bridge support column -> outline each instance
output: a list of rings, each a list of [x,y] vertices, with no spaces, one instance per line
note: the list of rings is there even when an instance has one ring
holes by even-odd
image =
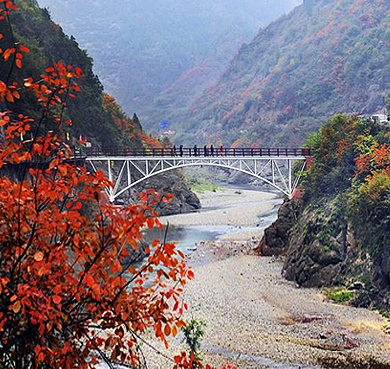
[[[292,195],[292,160],[290,159],[288,159],[288,184],[289,196],[291,199]]]
[[[110,182],[113,182],[112,177],[112,171],[111,164],[111,160],[109,160],[107,161],[108,171],[108,178]],[[111,188],[108,189],[110,201],[112,202],[113,200],[113,189]]]

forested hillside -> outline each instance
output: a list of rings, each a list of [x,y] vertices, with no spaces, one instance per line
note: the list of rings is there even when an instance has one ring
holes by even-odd
[[[141,147],[143,134],[140,124],[126,117],[121,110],[115,104],[108,104],[109,97],[103,94],[103,87],[93,71],[92,60],[85,51],[80,49],[75,39],[64,34],[60,26],[51,21],[49,13],[45,10],[40,9],[35,0],[19,0],[15,2],[20,8],[12,20],[12,29],[16,39],[24,45],[29,45],[30,52],[23,59],[23,69],[13,68],[12,73],[19,82],[28,77],[39,80],[43,72],[55,63],[62,62],[66,65],[70,65],[74,68],[80,68],[85,76],[78,81],[80,90],[75,98],[68,98],[68,107],[65,112],[68,124],[61,128],[61,133],[64,138],[68,132],[70,140],[74,143],[82,136],[83,140],[87,139],[95,145],[111,146],[127,144],[136,147]],[[16,101],[13,110],[37,118],[36,101],[31,96],[22,93],[21,99]],[[6,22],[0,22],[0,31],[4,36],[4,42],[6,46],[11,46],[11,34]],[[10,58],[7,66],[0,71],[5,74],[10,70],[12,58]],[[7,101],[0,104],[7,105]],[[53,127],[46,127],[46,129],[53,129]]]
[[[389,24],[390,2],[382,0],[306,0],[303,4],[259,32],[258,36],[248,45],[244,45],[218,83],[207,91],[183,118],[186,123],[183,128],[189,138],[196,132],[203,135],[203,140],[214,141],[221,136],[226,143],[232,144],[238,138],[235,145],[291,145],[300,144],[308,131],[313,130],[335,113],[339,112],[371,114],[383,107],[383,98],[389,94],[390,72],[389,56],[390,34]]]
[[[123,146],[135,148],[150,147],[158,147],[162,145],[158,139],[147,134],[143,131],[139,119],[135,114],[131,119],[125,114],[120,106],[113,97],[103,92],[103,87],[93,70],[93,63],[87,52],[80,49],[75,39],[64,34],[61,28],[51,20],[48,11],[40,8],[36,0],[17,0],[18,11],[14,14],[11,20],[12,31],[17,42],[23,45],[28,45],[29,52],[21,58],[22,68],[12,67],[14,61],[12,56],[5,63],[5,67],[0,70],[2,79],[6,80],[8,75],[12,75],[12,80],[17,80],[19,87],[26,83],[26,78],[31,78],[35,81],[42,81],[43,74],[54,73],[53,63],[62,63],[66,68],[81,69],[83,76],[77,80],[79,90],[72,96],[68,96],[62,124],[56,124],[55,116],[50,116],[43,127],[45,131],[54,130],[61,139],[72,145],[80,145],[80,141],[89,141],[93,146],[112,147],[119,147]],[[164,213],[187,212],[199,207],[199,200],[190,190],[183,176],[180,172],[168,174],[164,182],[152,182],[156,190],[174,193],[175,197],[169,205],[163,203],[159,212]],[[39,108],[40,104],[32,93],[28,93],[26,89],[20,89],[20,99],[16,99],[0,101],[1,112],[12,111],[15,116],[22,114],[33,118],[37,123],[40,119],[43,111]],[[11,48],[13,44],[10,27],[4,20],[0,25],[0,34],[3,34],[2,43],[4,48]],[[145,182],[141,184],[138,190],[142,190],[142,186],[150,187],[150,183]],[[24,138],[28,140],[31,135],[29,131]],[[173,187],[169,189],[169,183],[175,183]],[[35,121],[30,124],[35,126]]]
[[[271,21],[301,2],[301,0],[219,0],[213,1],[199,0],[179,1],[173,0],[141,1],[65,0],[39,0],[40,4],[48,8],[54,19],[62,25],[67,33],[75,36],[83,48],[87,49],[96,62],[96,70],[108,92],[114,95],[127,113],[137,112],[146,128],[155,132],[162,119],[177,121],[177,110],[186,108],[205,87],[211,85],[221,74],[242,43],[251,40],[261,26],[265,26]]]

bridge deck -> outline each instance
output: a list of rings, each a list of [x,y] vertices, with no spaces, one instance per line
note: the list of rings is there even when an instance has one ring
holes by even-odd
[[[178,158],[227,158],[251,158],[275,157],[280,158],[284,157],[289,158],[305,158],[311,156],[311,150],[307,148],[220,148],[174,148],[166,148],[142,149],[138,150],[127,148],[100,149],[96,148],[87,148],[83,153],[84,157],[90,160],[96,160],[104,158],[116,158],[118,159],[129,158],[141,160],[154,158],[158,159],[165,158],[169,159]]]
[[[121,156],[84,156],[83,160],[92,161],[128,161],[179,161],[196,161],[209,162],[219,160],[244,160],[248,161],[252,160],[281,160],[286,159],[299,160],[303,160],[307,159],[307,156],[287,156],[283,155],[275,156],[271,155],[271,156],[266,155],[260,156],[240,156],[242,155],[230,156],[226,155],[226,156],[163,156]]]

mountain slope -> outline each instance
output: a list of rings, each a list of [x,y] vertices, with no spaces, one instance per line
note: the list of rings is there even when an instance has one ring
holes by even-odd
[[[65,137],[64,133],[69,133],[73,144],[76,143],[81,135],[91,141],[94,145],[107,146],[118,146],[126,144],[135,147],[142,147],[142,129],[138,122],[134,122],[125,116],[119,108],[115,110],[109,105],[104,103],[103,88],[98,78],[93,72],[92,60],[85,51],[80,49],[75,39],[64,34],[61,28],[51,20],[47,11],[41,9],[35,0],[16,0],[16,5],[20,8],[11,17],[12,26],[15,34],[16,41],[29,46],[31,52],[24,57],[22,69],[13,69],[13,78],[19,81],[19,85],[23,85],[23,78],[31,77],[35,80],[40,80],[43,72],[54,63],[62,62],[82,69],[85,76],[78,81],[81,91],[77,93],[76,98],[68,98],[68,106],[65,112],[67,118],[75,123],[71,126],[65,125],[60,133]],[[16,101],[12,106],[7,106],[7,102],[0,102],[0,107],[5,110],[9,109],[18,112],[37,118],[40,113],[37,102],[27,91],[22,91],[21,99]],[[2,47],[11,45],[11,35],[5,19],[0,24],[0,31],[4,36]],[[0,71],[5,74],[10,66],[10,62]],[[119,122],[127,125],[127,131],[123,130]],[[46,127],[47,130],[53,127]]]
[[[244,45],[217,84],[208,90],[192,107],[183,119],[188,124],[183,126],[182,131],[186,131],[188,141],[195,135],[203,135],[203,140],[213,141],[220,137],[227,143],[243,144],[266,145],[270,144],[285,145],[299,144],[307,132],[314,129],[336,112],[372,113],[383,107],[383,97],[388,95],[390,82],[390,69],[389,58],[390,32],[388,20],[390,16],[390,2],[382,0],[306,0],[303,4],[259,32],[258,36],[248,45]]]
[[[188,106],[199,93],[219,77],[222,71],[243,42],[251,39],[260,28],[302,1],[300,0],[216,0],[212,2],[205,0],[178,1],[174,0],[139,1],[67,0],[38,0],[41,5],[47,7],[54,17],[64,28],[67,33],[75,36],[83,48],[86,48],[95,60],[97,72],[108,92],[114,95],[126,111],[131,114],[136,111],[148,130],[155,130],[161,120],[169,118],[173,110]]]
[[[76,97],[67,100],[67,106],[64,121],[71,120],[73,125],[64,124],[57,126],[51,112],[48,119],[43,121],[44,131],[53,130],[64,140],[73,145],[79,145],[79,136],[92,142],[92,146],[140,148],[162,146],[157,138],[149,136],[144,132],[136,115],[130,118],[125,115],[122,109],[111,96],[103,93],[103,88],[98,78],[93,72],[92,60],[85,51],[80,49],[75,39],[64,34],[61,28],[51,20],[48,12],[40,8],[36,0],[16,0],[15,2],[19,9],[11,14],[11,21],[16,41],[29,48],[30,52],[23,57],[23,69],[14,68],[11,80],[17,80],[19,86],[23,86],[23,78],[32,77],[36,82],[42,79],[41,74],[55,63],[62,62],[82,69],[85,75],[77,81],[81,90],[77,92]],[[163,180],[151,182],[144,181],[136,189],[134,195],[145,187],[159,190],[163,193],[172,192],[176,198],[169,204],[162,204],[159,209],[160,213],[169,213],[190,211],[199,207],[199,201],[190,189],[180,171],[169,173]],[[0,112],[11,111],[15,115],[21,114],[26,115],[38,121],[42,114],[41,105],[32,94],[20,88],[20,99],[11,104],[9,102],[0,100]],[[13,42],[6,19],[0,19],[0,33],[4,36],[1,40],[1,47],[5,49],[13,46]],[[7,62],[2,63],[0,71],[0,80],[5,80],[11,65],[11,59]],[[4,131],[0,130],[0,140]],[[37,124],[31,121],[31,125]],[[27,133],[26,139],[30,138]],[[114,167],[114,171],[119,169]]]

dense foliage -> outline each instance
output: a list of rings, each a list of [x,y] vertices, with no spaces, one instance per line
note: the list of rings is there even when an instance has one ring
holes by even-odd
[[[376,124],[371,120],[354,116],[337,115],[320,128],[319,132],[311,135],[308,142],[313,151],[313,158],[310,168],[306,171],[302,185],[305,193],[303,199],[306,207],[323,208],[328,202],[333,204],[333,226],[339,224],[333,237],[337,237],[342,226],[348,224],[362,250],[354,256],[364,258],[365,252],[373,258],[375,272],[373,276],[381,285],[380,287],[389,290],[390,286],[388,280],[390,271],[387,266],[390,248],[390,123]]]
[[[229,61],[243,42],[250,40],[260,28],[302,1],[300,0],[216,0],[211,2],[206,0],[190,0],[184,1],[170,0],[140,1],[112,1],[108,3],[102,0],[39,0],[40,5],[48,8],[54,19],[62,25],[67,33],[75,36],[80,43],[93,57],[96,63],[96,70],[108,91],[116,97],[127,113],[137,112],[148,132],[157,130],[162,119],[176,119],[176,123],[182,123],[177,117],[177,110],[187,108],[197,95],[219,77]]]
[[[67,110],[82,85],[83,71],[63,62],[62,58],[41,72],[38,77],[25,75],[21,78],[24,60],[31,49],[11,32],[0,48],[1,65],[0,98],[2,103],[15,110],[0,111],[0,127],[3,135],[0,144],[0,368],[95,368],[99,361],[105,361],[111,369],[114,362],[127,363],[133,367],[146,366],[140,345],[143,334],[149,331],[168,346],[167,337],[177,335],[179,329],[185,325],[182,318],[186,305],[180,297],[183,287],[193,274],[184,261],[184,255],[170,243],[154,239],[146,249],[147,259],[143,265],[132,266],[127,258],[132,249],[139,249],[144,227],[161,227],[153,207],[160,201],[169,201],[152,190],[140,195],[141,205],[130,205],[119,210],[113,206],[101,204],[102,192],[112,185],[101,173],[91,174],[81,167],[76,167],[69,147],[57,134],[67,122]],[[18,8],[11,0],[0,0],[0,22],[12,31]],[[204,368],[203,364],[192,354],[181,353],[170,360],[175,369]],[[34,103],[33,116],[21,114],[20,107],[28,95]],[[107,96],[113,116],[120,117],[121,111]],[[17,182],[4,175],[9,167],[19,174]],[[134,128],[127,120],[122,128],[130,131]],[[19,70],[15,80],[12,71]],[[22,139],[30,134],[30,141]]]
[[[389,51],[390,33],[388,22],[390,15],[390,2],[383,0],[306,0],[303,4],[263,29],[251,43],[243,46],[218,83],[201,97],[183,119],[189,135],[196,131],[206,139],[215,140],[216,133],[230,144],[239,137],[247,140],[248,144],[263,145],[294,145],[303,141],[308,132],[315,130],[335,113],[361,113],[372,114],[383,107],[383,97],[387,96],[390,79]]]
[[[356,164],[356,160],[360,154],[360,150],[364,150],[364,145],[367,141],[368,137],[372,137],[379,129],[370,121],[356,117],[349,117],[345,115],[336,115],[324,125],[320,127],[318,133],[310,134],[307,143],[312,149],[312,164],[304,179],[303,184],[307,194],[314,197],[318,195],[328,194],[332,195],[349,190],[357,170]]]

